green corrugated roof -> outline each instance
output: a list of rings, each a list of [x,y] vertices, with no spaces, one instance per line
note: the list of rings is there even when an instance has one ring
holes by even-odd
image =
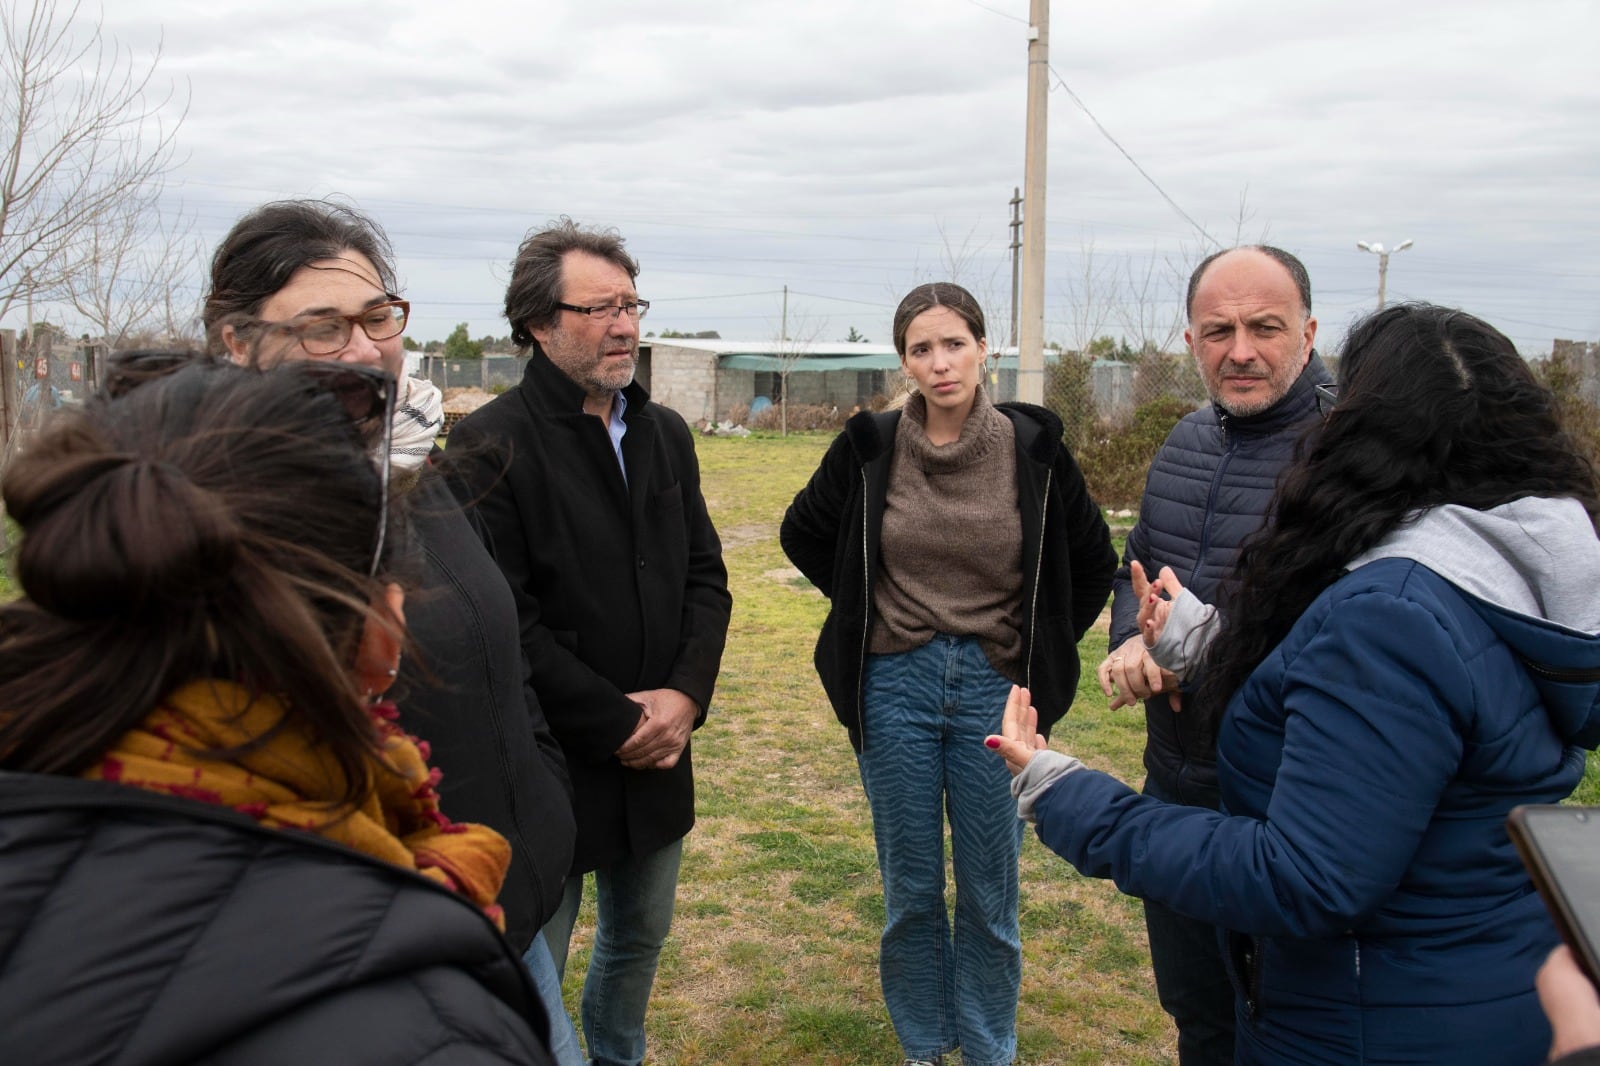
[[[897,355],[805,356],[793,361],[788,369],[792,372],[899,370],[900,363]],[[718,359],[720,368],[774,372],[781,372],[785,367],[785,360],[776,355],[742,354],[721,354]]]

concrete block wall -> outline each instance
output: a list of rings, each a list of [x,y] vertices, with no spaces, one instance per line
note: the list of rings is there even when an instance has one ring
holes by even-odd
[[[717,418],[714,406],[721,403],[717,393],[717,361],[714,354],[675,346],[651,340],[651,380],[649,386],[652,400],[675,410],[692,424]]]

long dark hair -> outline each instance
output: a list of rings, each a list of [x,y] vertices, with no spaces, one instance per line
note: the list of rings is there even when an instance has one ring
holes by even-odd
[[[343,772],[347,804],[369,789],[379,743],[351,670],[360,636],[393,559],[405,552],[402,515],[392,513],[377,576],[367,577],[383,493],[364,435],[336,396],[292,366],[266,374],[207,360],[61,415],[12,462],[0,484],[7,510],[24,530],[14,569],[24,596],[0,609],[0,768],[57,775],[80,773],[178,687],[190,681],[218,679],[282,699],[287,711],[309,721]]]
[[[1322,427],[1306,439],[1278,485],[1272,523],[1246,545],[1239,558],[1239,585],[1224,601],[1224,625],[1204,665],[1196,705],[1209,715],[1219,715],[1234,691],[1287,633],[1301,614],[1353,558],[1380,542],[1418,510],[1451,503],[1483,511],[1526,496],[1567,497],[1581,501],[1593,521],[1600,513],[1595,471],[1561,428],[1555,398],[1537,380],[1510,340],[1485,322],[1462,311],[1425,304],[1399,304],[1356,323],[1344,342],[1337,404]]]

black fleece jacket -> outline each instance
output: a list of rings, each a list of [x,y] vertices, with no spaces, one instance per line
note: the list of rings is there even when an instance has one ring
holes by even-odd
[[[1051,411],[1032,405],[1006,402],[995,407],[1012,421],[1016,436],[1018,502],[1023,535],[1023,673],[1039,715],[1040,731],[1046,733],[1067,711],[1075,694],[1080,668],[1076,645],[1104,606],[1116,561],[1105,520],[1087,491],[1080,469],[1061,439],[1062,424]],[[851,418],[783,518],[779,539],[788,558],[831,600],[831,609],[818,637],[814,659],[823,687],[857,751],[863,746],[861,686],[879,557],[879,542],[899,411],[876,414],[864,412]]]

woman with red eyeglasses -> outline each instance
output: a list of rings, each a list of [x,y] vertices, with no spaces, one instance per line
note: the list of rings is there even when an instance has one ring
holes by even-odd
[[[424,746],[403,732],[383,694],[391,687],[406,640],[399,574],[410,557],[407,527],[371,458],[390,436],[394,380],[375,368],[310,363],[264,373],[161,353],[116,361],[105,394],[57,417],[0,476],[0,497],[23,533],[13,564],[22,597],[0,608],[0,1038],[7,1062],[148,1064],[408,1063],[548,1063],[537,997],[517,955],[495,931],[502,914],[495,901],[511,852],[501,835],[444,817]]]
[[[442,426],[441,392],[428,381],[403,377],[402,335],[411,306],[397,296],[393,251],[377,222],[340,203],[315,200],[270,202],[241,217],[215,250],[203,316],[212,350],[242,362],[315,361],[382,368],[400,381],[390,458],[394,491],[408,503],[419,548],[413,566],[419,583],[407,621],[418,654],[408,658],[394,689],[403,727],[429,743],[445,811],[450,817],[490,825],[512,845],[512,864],[500,897],[512,946],[524,952],[557,1031],[558,1062],[577,1061],[576,1039],[567,1013],[561,1009],[559,977],[536,933],[559,904],[576,832],[565,765],[527,679],[514,603],[503,576],[448,489],[442,453],[433,443]]]

